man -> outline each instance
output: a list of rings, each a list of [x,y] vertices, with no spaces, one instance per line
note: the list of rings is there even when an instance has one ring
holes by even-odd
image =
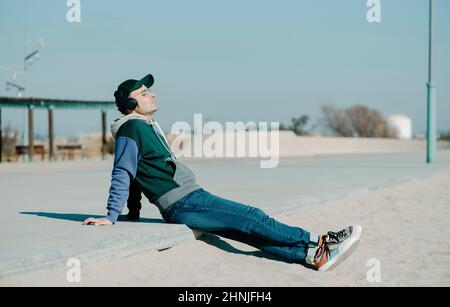
[[[125,115],[112,124],[112,134],[116,141],[114,163],[107,207],[108,211],[106,218],[89,218],[84,221],[83,225],[112,225],[116,223],[128,199],[129,211],[127,218],[131,220],[139,220],[141,192],[157,207],[166,222],[184,224],[193,229],[197,229],[231,238],[248,244],[267,252],[291,261],[301,263],[321,271],[325,271],[333,267],[341,261],[355,248],[362,232],[361,225],[350,226],[338,232],[329,232],[325,235],[316,235],[301,228],[283,224],[268,216],[260,209],[219,197],[210,193],[197,184],[195,175],[185,164],[177,160],[158,124],[151,117],[157,110],[156,96],[148,89],[154,84],[154,77],[150,74],[139,80],[127,80],[120,84],[114,94],[118,110]]]

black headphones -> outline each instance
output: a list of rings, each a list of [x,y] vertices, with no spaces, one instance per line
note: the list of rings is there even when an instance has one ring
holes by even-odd
[[[124,105],[123,103],[124,109],[128,109],[133,110],[138,106],[138,101],[133,98],[127,98],[124,103]]]
[[[123,100],[122,97],[125,95],[118,90],[116,91],[115,91],[114,95],[116,99],[116,104],[118,108],[118,109],[121,113],[126,114],[126,110],[128,109],[133,110],[138,106],[138,101],[133,98],[129,97]]]

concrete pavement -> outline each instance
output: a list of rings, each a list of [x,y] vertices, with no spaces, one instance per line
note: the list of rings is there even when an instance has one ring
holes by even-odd
[[[43,268],[65,267],[67,260],[72,257],[77,258],[84,264],[91,261],[127,256],[146,250],[162,250],[183,241],[196,238],[187,226],[165,224],[156,208],[145,199],[141,223],[121,222],[112,227],[80,226],[83,219],[92,216],[104,216],[113,160],[92,160],[85,161],[20,164],[0,164],[0,224],[2,238],[0,242],[0,278]],[[198,181],[206,190],[220,196],[261,208],[271,215],[277,216],[306,207],[376,189],[450,170],[450,150],[439,152],[438,161],[430,165],[425,164],[425,154],[379,154],[318,156],[281,159],[279,167],[272,169],[260,169],[258,159],[233,159],[185,160],[197,175]]]

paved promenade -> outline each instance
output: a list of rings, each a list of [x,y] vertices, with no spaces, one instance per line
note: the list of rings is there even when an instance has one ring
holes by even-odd
[[[91,216],[104,216],[113,160],[91,160],[85,161],[21,164],[0,164],[0,225],[2,238],[0,242],[0,278],[32,271],[37,269],[65,267],[67,260],[73,256],[85,263],[95,260],[120,258],[148,250],[161,250],[195,238],[193,232],[184,225],[171,225],[165,224],[156,208],[145,199],[141,223],[120,222],[112,227],[89,227],[80,225],[84,219]],[[258,207],[275,216],[308,207],[331,200],[345,198],[369,191],[428,176],[450,170],[450,151],[440,151],[436,163],[427,165],[423,154],[399,154],[329,155],[281,159],[278,168],[262,170],[258,159],[237,159],[185,160],[197,175],[199,184],[211,193]]]

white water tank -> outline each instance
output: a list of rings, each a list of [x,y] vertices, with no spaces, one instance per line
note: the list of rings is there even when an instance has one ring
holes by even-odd
[[[395,115],[391,115],[387,117],[387,121],[388,125],[394,129],[396,134],[395,134],[397,138],[404,139],[411,139],[412,137],[412,122],[410,118],[404,115],[396,114]]]

